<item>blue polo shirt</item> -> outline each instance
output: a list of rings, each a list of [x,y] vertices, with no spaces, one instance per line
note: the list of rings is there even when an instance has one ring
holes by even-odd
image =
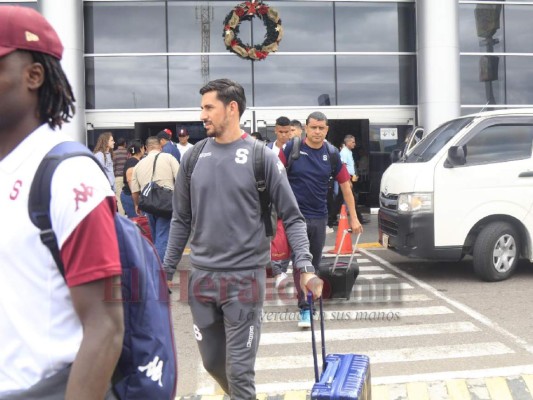
[[[174,156],[179,163],[180,161],[181,156],[179,151],[176,147],[171,141],[167,141],[167,142],[162,148],[162,152],[167,153],[168,153]]]
[[[325,142],[320,149],[314,149],[308,146],[304,140],[301,145],[299,158],[293,161],[290,170],[287,171],[289,182],[296,198],[300,209],[305,218],[310,219],[316,219],[327,218],[328,214],[327,205],[327,196],[332,168],[329,158],[332,152],[339,152],[335,147]],[[350,176],[339,155],[337,156],[338,162],[334,169],[335,180],[339,183],[343,183],[350,180]],[[293,141],[290,140],[280,154],[280,160],[286,165],[293,146]]]

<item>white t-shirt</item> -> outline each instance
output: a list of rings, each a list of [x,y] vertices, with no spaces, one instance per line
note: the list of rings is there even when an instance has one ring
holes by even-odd
[[[2,213],[2,228],[0,234],[0,361],[0,395],[25,389],[64,368],[74,360],[82,339],[82,327],[72,304],[70,292],[49,251],[41,242],[38,229],[30,221],[28,213],[28,199],[30,188],[38,166],[45,154],[58,143],[70,140],[66,135],[52,130],[46,125],[41,125],[0,162],[0,209]],[[86,157],[75,157],[62,162],[57,169],[52,180],[51,220],[53,229],[56,234],[69,287],[75,286],[99,279],[120,274],[120,266],[117,243],[113,220],[115,202],[108,180],[94,161]]]
[[[178,150],[179,150],[181,158],[189,149],[193,147],[193,145],[192,144],[187,142],[187,144],[185,145],[181,145],[179,142],[176,145]]]

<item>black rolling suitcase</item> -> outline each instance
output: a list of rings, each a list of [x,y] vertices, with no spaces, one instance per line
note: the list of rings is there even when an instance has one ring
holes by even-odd
[[[324,325],[322,299],[320,297],[320,323],[322,350],[322,372],[319,377],[319,373],[313,317],[311,320],[311,327],[314,365],[315,381],[311,391],[311,400],[371,400],[371,381],[370,360],[368,356],[359,354],[329,354],[326,356],[325,348]],[[312,296],[308,295],[309,304],[312,304]]]
[[[322,260],[318,274],[324,282],[323,299],[341,298],[350,299],[355,281],[359,273],[359,268],[358,264],[353,262],[360,236],[358,233],[355,245],[348,261],[339,261],[339,253],[338,251],[332,264],[327,258]],[[339,250],[342,248],[342,244],[346,238],[351,233],[351,229],[345,229],[343,233]]]

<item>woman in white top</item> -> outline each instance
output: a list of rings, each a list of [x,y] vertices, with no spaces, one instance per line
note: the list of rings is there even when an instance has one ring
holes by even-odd
[[[115,179],[113,165],[113,157],[114,139],[111,132],[104,132],[99,136],[93,152],[95,156],[103,167],[105,171],[112,187],[115,191]]]

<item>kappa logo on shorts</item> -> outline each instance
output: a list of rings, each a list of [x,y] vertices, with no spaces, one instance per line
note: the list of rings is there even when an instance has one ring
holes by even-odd
[[[79,202],[83,203],[87,202],[89,198],[93,196],[93,187],[91,186],[87,186],[83,183],[81,184],[82,190],[75,188],[73,190],[75,194],[75,198],[76,206],[75,210],[78,211],[79,207]]]

